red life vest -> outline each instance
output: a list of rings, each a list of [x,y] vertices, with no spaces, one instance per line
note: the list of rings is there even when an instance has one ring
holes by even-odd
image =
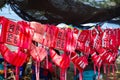
[[[40,62],[47,56],[47,51],[45,50],[46,49],[41,46],[38,47],[33,44],[31,46],[30,54],[35,61]]]

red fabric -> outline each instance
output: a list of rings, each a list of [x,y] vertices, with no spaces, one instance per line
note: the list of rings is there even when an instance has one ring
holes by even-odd
[[[95,51],[91,56],[94,63],[97,67],[101,67],[103,60],[102,61],[101,56],[97,55]]]
[[[69,67],[70,61],[69,56],[64,53],[63,55],[59,55],[52,49],[50,49],[50,57],[51,57],[53,62],[58,66],[61,68],[65,69]]]
[[[19,80],[19,67],[16,67],[16,73],[15,71],[16,75],[15,73],[16,80]]]
[[[83,71],[88,64],[87,58],[84,56],[78,57],[78,55],[74,52],[72,52],[71,55],[71,59],[73,63],[80,72],[80,76],[78,77],[80,77],[79,80],[82,80],[82,75],[81,75]]]
[[[114,53],[111,52],[107,52],[104,56],[104,63],[111,64],[114,60],[114,58],[112,54]]]
[[[20,47],[25,48],[27,48],[28,49],[30,44],[31,44],[32,37],[33,33],[33,30],[29,28],[29,24],[26,22],[21,21],[17,22],[12,22],[14,21],[9,20],[6,18],[2,18],[1,22],[2,26],[1,38],[0,41],[8,44]]]
[[[36,62],[35,65],[36,76],[36,80],[39,80],[40,70],[40,62]]]
[[[103,40],[102,44],[104,45],[101,45],[105,48],[109,49],[113,49],[117,48],[116,37],[115,31],[111,29],[105,29],[104,32],[105,30],[104,35],[102,39]]]
[[[5,42],[4,43],[6,42],[8,44],[15,45],[15,46],[19,44],[19,43],[15,41],[17,38],[15,34],[15,31],[16,23],[7,19],[8,18],[3,18],[2,23],[2,28],[1,32],[2,30],[1,35],[1,42]],[[15,38],[16,38],[16,39],[15,40]]]
[[[60,80],[66,80],[67,79],[66,74],[66,69],[60,69]]]
[[[79,36],[78,39],[78,41],[83,42],[87,42],[85,41],[89,38],[88,34],[89,36],[89,30],[82,30],[82,31]]]
[[[90,30],[90,37],[91,45],[94,45],[94,40],[96,37],[98,33],[96,29],[92,29],[94,30]]]
[[[119,37],[120,33],[120,29],[118,29],[118,37],[117,35],[118,39],[118,43],[120,47],[120,35]]]
[[[77,47],[76,49],[80,51],[85,55],[88,56],[90,54],[92,45],[91,44],[91,40],[90,42],[91,36],[90,38],[91,34],[90,35],[91,31],[89,30],[83,30],[80,34],[78,38]]]
[[[20,41],[21,45],[19,47],[25,48],[29,49],[32,41],[33,33],[34,35],[34,30],[31,28],[30,27],[29,23],[28,23],[24,21],[21,21],[17,22],[17,28],[19,29],[16,30],[17,34],[19,30],[20,32],[20,36],[21,34],[20,38],[21,42]]]
[[[1,54],[6,61],[11,64],[15,66],[19,66],[18,67],[22,66],[24,62],[25,62],[27,58],[27,54],[24,53],[20,51],[16,52],[11,52],[4,44],[0,44],[0,48]]]
[[[90,40],[89,42],[90,38],[90,30],[82,30],[82,32],[80,34],[78,38],[77,46],[77,50],[78,50],[86,54],[87,53],[89,53],[89,50],[90,46],[89,48]]]
[[[69,66],[70,60],[69,56],[65,53],[61,55],[58,55],[52,48],[54,48],[65,51],[66,52],[73,52],[69,55],[71,55],[71,59],[75,66],[82,72],[88,63],[86,58],[86,55],[89,55],[90,53],[95,66],[96,65],[100,70],[100,68],[103,62],[105,64],[109,64],[109,65],[114,63],[118,54],[118,48],[120,45],[120,29],[108,29],[102,30],[99,25],[92,30],[84,30],[79,34],[80,31],[76,28],[72,29],[68,28],[57,28],[56,26],[52,25],[46,25],[35,22],[30,22],[30,23],[22,21],[15,22],[3,17],[0,17],[0,25],[2,26],[0,40],[0,50],[2,55],[5,59],[8,62],[13,65],[18,67],[22,65],[25,61],[27,56],[23,51],[19,50],[16,52],[12,52],[4,45],[5,43],[8,44],[16,46],[23,49],[30,49],[31,41],[33,40],[40,43],[45,46],[49,47],[53,47],[50,49],[50,55],[54,63],[60,67],[60,68],[65,69]],[[42,61],[45,57],[47,54],[46,50],[42,47],[37,47],[33,45],[31,47],[31,51],[30,53],[33,58],[38,62]],[[76,49],[82,52],[85,56],[82,56],[80,57],[73,51],[76,50]]]
[[[78,34],[79,36],[79,30],[76,28],[72,29],[68,28],[66,28],[66,43],[65,47],[66,45],[66,50],[64,51],[70,52],[74,52],[76,48],[77,44]]]
[[[46,36],[46,34],[45,36],[46,32],[47,28],[46,30],[47,26],[39,23],[37,22],[30,22],[30,26],[33,30],[34,28],[34,31],[33,40],[42,44],[43,44],[43,42]]]
[[[118,28],[116,29],[114,29],[115,34],[116,38],[115,41],[116,39],[116,47],[118,50],[120,43],[120,39],[119,35],[120,33],[120,29]]]
[[[46,25],[47,27],[45,34],[45,37],[43,45],[48,46],[46,47],[50,47],[53,36],[51,35],[51,31],[50,27],[51,29],[50,25]]]
[[[30,26],[33,30],[34,29],[35,32],[40,34],[43,35],[44,35],[44,34],[46,30],[46,28],[47,26],[37,22],[30,22]]]
[[[75,28],[74,27],[73,31],[71,44],[72,46],[72,51],[74,51],[77,47],[77,40],[80,32],[79,29]]]
[[[66,33],[67,33],[65,29],[60,29],[59,27],[58,32],[56,36],[56,39],[55,48],[61,50],[66,50]]]
[[[37,47],[33,44],[32,43],[30,53],[32,57],[35,61],[40,62],[47,56],[47,51],[45,50],[46,49],[41,46]]]
[[[80,72],[83,71],[88,64],[87,58],[84,56],[78,57],[78,55],[74,52],[72,52],[71,55],[71,59],[73,63]]]
[[[65,51],[70,52],[74,51],[72,47],[73,32],[72,29],[68,28],[66,28],[66,42],[65,47],[66,47]]]
[[[0,42],[5,42],[6,38],[6,33],[9,20],[7,18],[1,17],[0,18],[0,23],[2,27],[1,32],[1,37]],[[3,38],[3,36],[4,36],[4,37]]]
[[[103,32],[101,28],[99,27],[101,26],[98,26],[96,27],[92,30],[91,31],[90,35],[91,33],[91,35],[90,41],[92,42],[90,42],[93,48],[99,53],[99,51],[102,47],[102,42]]]
[[[51,38],[52,38],[50,47],[55,48],[56,44],[57,36],[59,30],[60,29],[53,25],[50,26],[50,30]]]

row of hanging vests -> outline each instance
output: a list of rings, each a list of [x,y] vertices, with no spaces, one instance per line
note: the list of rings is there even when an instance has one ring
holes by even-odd
[[[49,54],[52,60],[60,69],[60,80],[66,80],[67,75],[66,74],[67,68],[71,65],[69,65],[71,60],[72,61],[75,67],[79,70],[80,74],[80,78],[78,79],[82,80],[82,73],[88,64],[88,56],[91,56],[92,60],[94,64],[94,71],[96,71],[96,66],[98,69],[98,77],[99,79],[101,65],[102,66],[104,66],[104,70],[106,73],[106,66],[103,65],[107,64],[108,65],[115,64],[116,59],[118,55],[118,50],[120,43],[120,30],[119,28],[115,29],[102,29],[99,25],[96,27],[92,29],[86,30],[80,30],[77,28],[59,28],[55,25],[43,24],[36,22],[31,22],[19,21],[15,22],[1,16],[0,19],[1,32],[0,39],[0,50],[1,54],[5,61],[15,66],[16,66],[16,80],[18,80],[19,79],[18,74],[18,68],[24,64],[28,56],[29,55],[33,56],[32,57],[36,62],[36,80],[39,80],[39,72],[40,62],[44,59],[46,59],[46,63],[48,63],[48,56]],[[15,46],[19,47],[15,50],[17,51],[12,51],[6,46],[7,44]],[[59,56],[56,51],[53,49],[61,50],[65,52]],[[77,50],[83,53],[81,57],[74,51]],[[31,42],[33,41],[37,42],[42,45],[37,46]],[[113,73],[114,71],[114,67],[116,66],[113,66]],[[48,67],[48,64],[45,65]]]

